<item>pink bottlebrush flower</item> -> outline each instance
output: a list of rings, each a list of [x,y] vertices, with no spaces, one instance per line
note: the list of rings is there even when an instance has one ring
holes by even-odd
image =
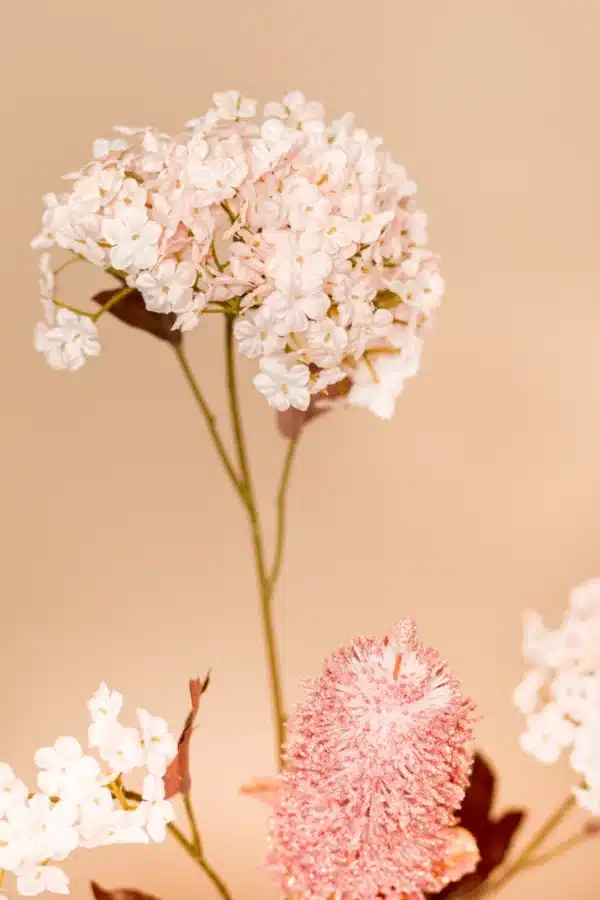
[[[368,900],[381,895],[421,897],[423,893],[439,891],[450,879],[442,861],[452,854],[451,827],[467,786],[472,759],[470,747],[474,708],[437,652],[419,642],[412,621],[401,622],[388,639],[360,638],[327,658],[322,676],[306,684],[307,696],[298,706],[289,724],[281,797],[270,823],[267,865],[280,882],[283,891],[311,900],[346,894]]]

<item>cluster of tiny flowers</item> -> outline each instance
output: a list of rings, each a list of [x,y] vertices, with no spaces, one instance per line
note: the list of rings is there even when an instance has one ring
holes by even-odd
[[[90,848],[119,843],[145,843],[164,840],[167,824],[175,818],[172,805],[165,797],[163,778],[169,762],[174,758],[177,746],[163,719],[152,716],[144,710],[138,710],[139,728],[125,726],[118,721],[123,697],[103,684],[88,704],[92,720],[88,734],[88,746],[95,749],[101,762],[94,756],[85,754],[79,742],[74,737],[59,737],[52,747],[39,749],[34,757],[38,769],[37,792],[31,793],[8,764],[0,764],[0,871],[14,873],[17,890],[22,895],[33,896],[46,891],[61,894],[69,894],[69,879],[59,864],[77,848]],[[144,770],[142,797],[133,804],[127,800],[121,777],[138,769]]]
[[[267,866],[279,881],[282,892],[304,898],[359,897],[370,900],[380,895],[422,899],[425,892],[439,892],[451,878],[445,873],[456,809],[462,801],[470,775],[473,707],[437,653],[418,641],[413,622],[401,622],[390,637],[381,640],[362,638],[332,654],[326,661],[323,674],[306,685],[307,695],[290,720],[280,800],[270,821]]]
[[[546,629],[538,613],[530,612],[525,616],[524,653],[526,661],[531,667],[514,693],[515,704],[527,719],[527,730],[520,736],[521,749],[547,764],[556,763],[564,751],[570,751],[570,765],[579,777],[580,784],[574,789],[579,805],[595,816],[600,816],[600,580],[591,580],[571,590],[569,605],[560,627],[555,631]]]
[[[445,290],[436,257],[427,247],[427,218],[415,205],[416,186],[381,147],[381,140],[356,127],[352,113],[326,124],[322,105],[295,91],[257,113],[257,103],[231,91],[214,94],[214,108],[187,124],[187,132],[174,138],[150,128],[117,127],[118,139],[96,141],[93,160],[80,171],[64,176],[73,180],[70,193],[46,195],[42,229],[32,245],[43,250],[41,290],[46,316],[36,329],[36,345],[54,368],[76,369],[100,350],[95,322],[57,304],[48,250],[60,247],[118,276],[140,292],[149,311],[174,314],[176,329],[191,330],[208,310],[236,316],[235,335],[240,353],[257,360],[256,387],[276,410],[307,409],[312,396],[347,378],[351,385],[347,400],[385,418],[391,416],[406,378],[418,372],[423,331],[431,320]]]

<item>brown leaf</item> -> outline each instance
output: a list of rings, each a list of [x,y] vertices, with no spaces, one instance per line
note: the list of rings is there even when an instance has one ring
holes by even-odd
[[[100,887],[97,883],[92,881],[90,886],[96,900],[157,900],[155,896],[133,889],[117,889],[108,891]]]
[[[191,785],[190,764],[189,758],[191,737],[194,729],[195,720],[199,709],[200,699],[209,686],[210,673],[208,673],[204,680],[197,678],[189,680],[189,687],[191,702],[191,709],[186,718],[185,723],[178,741],[178,749],[175,758],[171,761],[163,778],[165,789],[165,798],[169,799],[178,794],[189,794]]]
[[[347,394],[350,387],[350,379],[343,380],[312,396],[307,410],[303,411],[291,407],[287,410],[277,413],[277,423],[280,434],[287,439],[296,438],[307,423],[331,410],[330,401]]]
[[[516,834],[525,817],[525,810],[509,810],[497,819],[492,817],[492,811],[497,777],[487,760],[479,753],[475,753],[470,782],[458,815],[461,826],[469,831],[475,838],[480,854],[480,860],[474,872],[467,875],[461,880],[449,885],[436,896],[445,900],[451,896],[454,900],[466,894],[485,882],[493,871],[504,861]]]
[[[110,308],[109,313],[128,325],[153,335],[158,338],[174,345],[180,345],[183,339],[183,334],[179,329],[173,330],[172,326],[176,317],[173,313],[165,314],[155,312],[147,309],[140,291],[133,290]],[[91,297],[94,301],[103,307],[122,287],[100,292]]]

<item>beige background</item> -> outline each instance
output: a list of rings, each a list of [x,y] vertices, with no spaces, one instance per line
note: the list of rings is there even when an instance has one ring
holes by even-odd
[[[244,522],[168,350],[145,336],[103,320],[103,357],[76,376],[54,374],[32,350],[30,334],[38,313],[36,259],[27,242],[37,230],[42,192],[59,187],[58,175],[86,161],[93,138],[108,135],[112,123],[155,124],[170,130],[207,108],[213,90],[237,87],[265,101],[299,87],[337,114],[353,108],[367,128],[381,135],[419,183],[450,291],[426,350],[422,375],[410,384],[393,423],[381,423],[360,412],[341,413],[311,428],[301,449],[291,500],[290,550],[277,604],[287,698],[296,699],[299,679],[316,672],[325,653],[358,633],[382,633],[403,615],[416,615],[425,638],[446,653],[481,706],[480,741],[503,771],[501,801],[529,803],[539,820],[562,798],[570,783],[567,767],[546,769],[519,753],[520,718],[511,708],[510,692],[520,676],[520,616],[526,605],[558,618],[570,586],[600,572],[599,263],[598,0],[408,2],[401,0],[222,3],[146,0],[5,0],[0,4],[3,134],[1,147],[3,247],[1,277],[5,313],[1,341],[2,648],[0,654],[0,756],[31,778],[33,750],[63,733],[84,734],[86,700],[103,677],[126,694],[132,714],[138,704],[168,717],[177,729],[186,711],[186,679],[212,666],[214,677],[194,746],[195,792],[208,852],[239,898],[272,896],[259,872],[265,816],[258,803],[236,796],[239,784],[272,768],[270,721],[253,577]],[[108,887],[125,884],[149,890],[165,900],[213,896],[211,888],[171,843],[158,848],[113,848],[71,858],[73,894],[84,899],[90,876]],[[513,884],[507,898],[598,900],[600,869],[597,843]],[[252,390],[247,369],[244,399],[260,493],[269,508],[283,447],[264,402]],[[223,410],[220,339],[212,321],[188,342],[198,371],[220,414]],[[67,291],[74,302],[100,283],[95,274],[70,272]]]

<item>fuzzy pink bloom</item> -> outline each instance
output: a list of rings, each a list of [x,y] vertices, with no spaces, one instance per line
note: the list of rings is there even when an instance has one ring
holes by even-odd
[[[455,815],[467,787],[472,759],[470,747],[474,708],[437,652],[419,643],[413,622],[400,622],[389,639],[360,638],[327,658],[322,676],[306,684],[307,696],[298,706],[289,725],[281,798],[270,823],[267,865],[280,882],[282,891],[312,900],[347,894],[369,900],[379,895],[421,897],[423,893],[439,891],[450,879],[442,861],[448,858]]]

